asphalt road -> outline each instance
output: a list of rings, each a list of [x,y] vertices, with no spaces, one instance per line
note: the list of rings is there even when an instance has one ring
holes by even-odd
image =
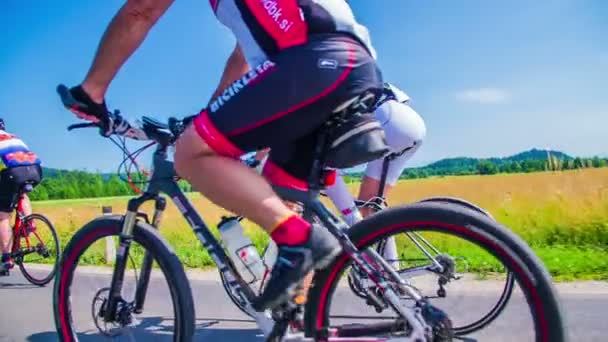
[[[51,285],[41,288],[29,285],[17,270],[10,277],[0,277],[0,342],[49,342],[58,340],[53,321]],[[196,308],[197,322],[196,341],[263,341],[253,321],[236,309],[225,294],[215,272],[197,272],[190,275]],[[570,334],[573,341],[608,341],[608,282],[577,282],[557,285],[565,311]],[[127,334],[113,340],[169,341],[169,336],[163,328],[171,324],[172,313],[167,289],[161,277],[153,277],[144,317],[138,317],[137,328]],[[77,317],[75,324],[80,328],[81,341],[107,341],[112,340],[100,335],[92,324],[91,304],[94,293],[108,282],[109,275],[96,269],[90,269],[78,276],[74,283],[72,305]],[[525,310],[524,302],[519,293],[516,293],[502,316],[485,330],[471,337],[481,341],[521,341],[530,340],[528,333],[529,319]],[[470,281],[456,293],[450,292],[458,301],[458,313],[453,313],[449,307],[445,308],[457,323],[484,308],[489,308],[501,284],[491,281]],[[336,309],[332,314],[354,314],[369,310],[351,295],[345,286],[339,290]]]

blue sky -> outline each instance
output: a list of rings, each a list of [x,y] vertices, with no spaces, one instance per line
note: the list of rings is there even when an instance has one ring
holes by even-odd
[[[462,156],[484,157],[509,155],[533,147],[558,149],[574,155],[608,155],[606,135],[608,116],[606,79],[608,75],[608,2],[601,0],[486,1],[396,0],[351,0],[357,18],[370,29],[385,79],[403,88],[413,99],[413,106],[427,122],[428,138],[410,165],[419,165],[445,157]],[[10,131],[22,137],[42,158],[46,166],[111,171],[121,159],[112,144],[90,131],[68,133],[64,128],[76,120],[62,108],[54,90],[58,83],[74,85],[80,82],[89,66],[100,38],[109,20],[123,2],[118,0],[46,1],[1,0],[0,6],[0,114],[5,118]],[[218,81],[224,62],[234,43],[232,35],[215,20],[206,0],[178,0],[158,23],[139,50],[124,67],[110,88],[107,98],[110,107],[119,109],[130,118],[148,114],[162,119],[197,112],[208,100]]]

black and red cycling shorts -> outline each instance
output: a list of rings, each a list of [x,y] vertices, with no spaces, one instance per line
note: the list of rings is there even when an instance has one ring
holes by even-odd
[[[306,189],[306,180],[312,164],[316,132],[330,116],[334,108],[345,101],[370,89],[382,89],[382,78],[374,60],[363,46],[350,36],[338,34],[313,36],[306,44],[283,50],[272,59],[254,68],[250,72],[227,88],[221,95],[211,101],[210,106],[194,119],[193,123],[201,138],[218,154],[237,158],[246,153],[270,147],[271,151],[263,172],[273,184],[295,188]]]
[[[0,173],[0,212],[11,213],[17,205],[23,186],[28,183],[34,186],[38,185],[42,179],[42,170],[40,165],[26,165],[22,166],[16,166],[4,169]]]

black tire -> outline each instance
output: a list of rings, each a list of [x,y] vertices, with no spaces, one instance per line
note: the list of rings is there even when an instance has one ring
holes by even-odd
[[[534,325],[536,341],[548,341],[557,342],[566,341],[564,317],[550,275],[531,249],[518,237],[506,228],[486,216],[460,206],[443,203],[424,202],[384,210],[352,226],[348,233],[354,244],[360,249],[367,248],[391,235],[414,229],[447,232],[475,243],[499,259],[514,275],[527,302]],[[333,295],[344,271],[349,268],[349,261],[346,255],[342,255],[324,270],[317,272],[310,291],[305,313],[305,327],[307,336],[316,336],[324,333],[324,329],[329,326],[329,309]]]
[[[223,272],[219,271],[219,268],[218,271],[220,276],[220,280],[225,291],[227,296],[228,296],[234,305],[244,314],[252,318],[254,318],[254,316],[248,311],[247,311],[245,306],[246,304],[241,302],[235,295],[233,295],[230,289],[226,279]]]
[[[190,342],[193,337],[195,325],[194,321],[195,315],[191,289],[182,265],[180,261],[170,246],[165,241],[154,227],[146,223],[139,222],[134,226],[133,240],[150,253],[160,268],[166,280],[171,295],[175,320],[173,341],[180,342]],[[78,341],[78,337],[74,331],[72,325],[70,294],[70,288],[76,267],[80,257],[95,241],[108,236],[119,236],[122,226],[123,216],[108,216],[98,218],[88,223],[76,233],[67,245],[60,261],[53,293],[54,307],[54,320],[60,341]]]
[[[43,247],[39,245],[43,243],[39,237],[43,234],[50,234],[50,239],[47,239],[47,243],[52,241],[53,245],[44,244],[48,257],[43,255],[43,258],[54,258],[51,261],[51,267],[48,273],[32,272],[28,269],[28,260],[27,255],[19,257],[17,261],[20,270],[25,278],[31,283],[38,286],[43,286],[49,283],[55,275],[60,257],[61,253],[59,239],[55,229],[51,222],[44,216],[40,214],[31,214],[23,219],[23,224],[34,221],[39,221],[36,224],[36,232],[31,234],[28,238],[32,244],[37,242],[38,248]],[[19,246],[23,246],[26,241],[25,237],[20,236]],[[42,229],[49,230],[49,232],[44,232]]]
[[[488,211],[474,204],[473,203],[457,197],[442,196],[440,197],[431,197],[420,200],[417,202],[427,202],[444,203],[448,203],[458,205],[472,210],[480,213],[487,216],[492,219],[495,219]]]

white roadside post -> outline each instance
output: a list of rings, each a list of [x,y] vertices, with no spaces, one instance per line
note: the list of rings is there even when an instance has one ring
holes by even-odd
[[[109,236],[105,238],[106,242],[105,255],[106,264],[110,265],[114,263],[116,255],[115,243],[113,237]],[[110,206],[102,206],[102,213],[104,216],[111,215],[112,213],[112,207]]]

